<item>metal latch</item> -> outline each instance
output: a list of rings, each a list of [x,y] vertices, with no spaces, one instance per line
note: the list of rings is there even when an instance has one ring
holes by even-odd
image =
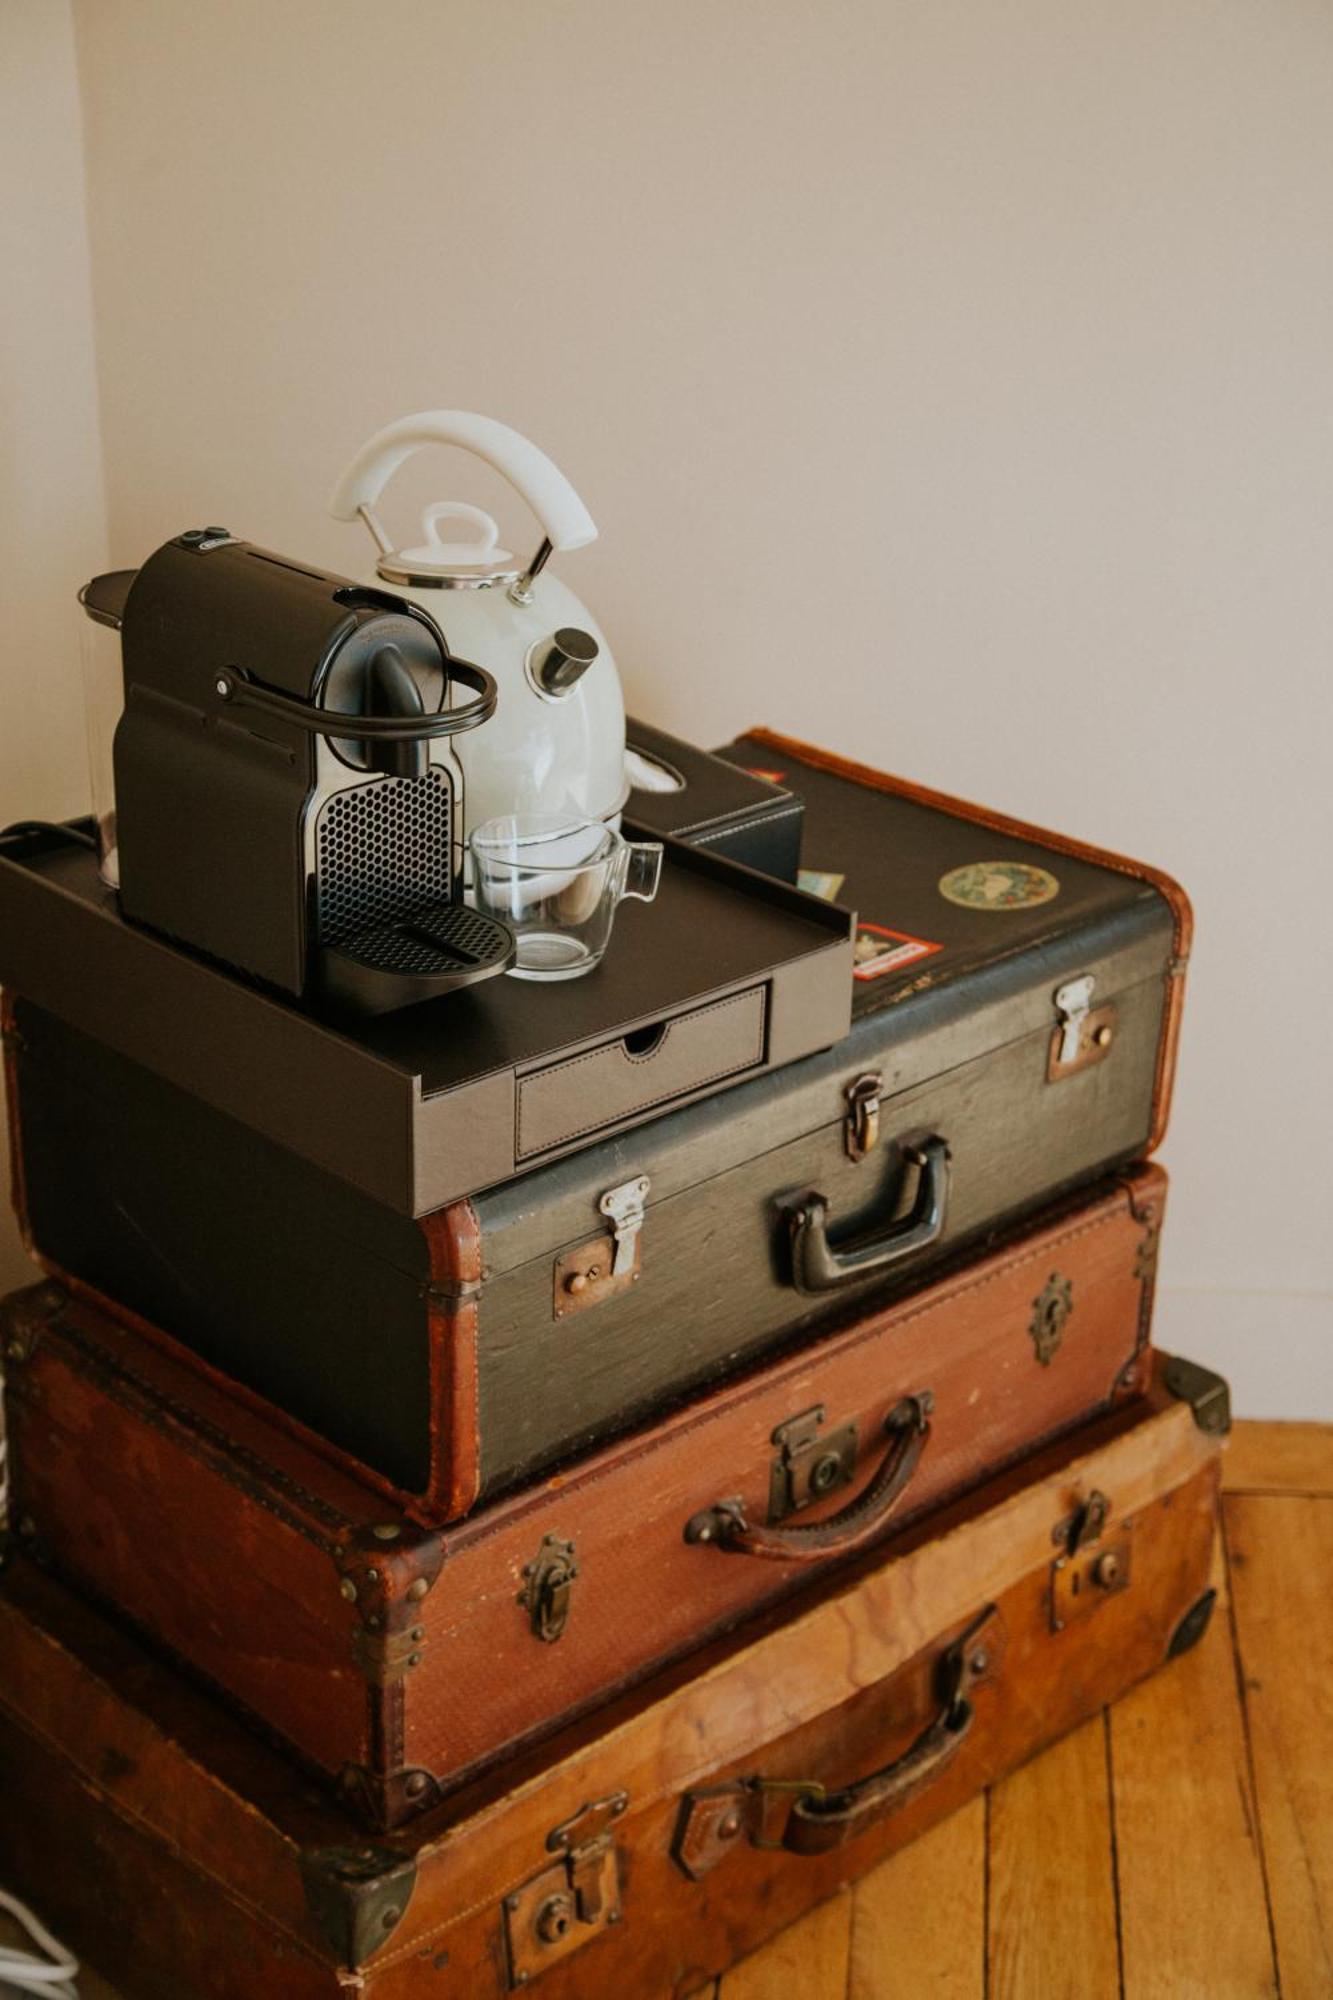
[[[1095,985],[1095,976],[1088,974],[1059,986],[1054,996],[1056,1009],[1061,1025],[1059,1060],[1061,1066],[1067,1066],[1075,1060],[1079,1052],[1083,1026],[1090,1012],[1091,998]]]
[[[1095,1488],[1086,1500],[1054,1527],[1051,1538],[1072,1556],[1100,1538],[1110,1512],[1110,1503],[1106,1495]]]
[[[1131,1521],[1122,1521],[1117,1537],[1104,1540],[1111,1514],[1111,1501],[1099,1490],[1094,1490],[1074,1512],[1055,1526],[1052,1539],[1064,1550],[1051,1565],[1050,1628],[1056,1632],[1094,1612],[1107,1598],[1128,1588],[1131,1576]]]
[[[844,1128],[844,1144],[847,1157],[859,1164],[878,1144],[883,1079],[881,1073],[865,1073],[847,1086],[844,1092],[847,1106]]]
[[[634,1268],[637,1254],[637,1239],[644,1220],[644,1205],[651,1185],[647,1176],[639,1176],[603,1193],[598,1203],[599,1209],[612,1223],[614,1242],[614,1255],[610,1276],[617,1278],[625,1276]]]
[[[1062,983],[1054,992],[1054,1005],[1058,1024],[1053,1035],[1048,1061],[1047,1079],[1053,1081],[1102,1060],[1108,1053],[1114,1038],[1115,1005],[1108,1003],[1094,1010],[1091,1003],[1096,981],[1094,974],[1086,974]]]
[[[620,1791],[585,1805],[549,1833],[545,1846],[560,1857],[504,1900],[504,1923],[510,1990],[521,1987],[553,1963],[575,1951],[621,1917],[619,1869],[612,1828],[628,1807],[628,1793]]]
[[[770,1525],[829,1496],[852,1481],[856,1469],[858,1433],[854,1420],[824,1434],[821,1430],[827,1412],[820,1404],[776,1426],[771,1441],[780,1448],[771,1465],[768,1519]]]
[[[599,1303],[639,1281],[642,1258],[642,1232],[650,1180],[646,1175],[639,1175],[602,1193],[597,1206],[611,1224],[611,1238],[601,1234],[558,1256],[553,1273],[553,1315],[557,1320]]]
[[[567,1624],[573,1583],[579,1575],[574,1543],[548,1533],[543,1539],[535,1559],[523,1567],[524,1584],[517,1596],[517,1603],[528,1611],[532,1634],[545,1643],[553,1643],[561,1637]]]

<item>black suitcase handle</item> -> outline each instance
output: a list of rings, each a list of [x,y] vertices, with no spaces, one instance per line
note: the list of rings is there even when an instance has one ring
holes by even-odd
[[[890,1442],[871,1480],[852,1501],[830,1517],[817,1522],[791,1525],[750,1525],[741,1497],[726,1498],[692,1516],[683,1529],[686,1543],[715,1547],[724,1552],[792,1562],[810,1562],[855,1551],[873,1538],[887,1520],[910,1483],[930,1436],[931,1391],[905,1397],[890,1413],[884,1425]]]
[[[890,1268],[937,1241],[943,1232],[947,1211],[952,1158],[946,1141],[933,1135],[917,1146],[904,1149],[904,1158],[920,1169],[915,1200],[909,1213],[882,1233],[837,1250],[827,1239],[829,1204],[823,1195],[811,1191],[785,1213],[791,1242],[791,1281],[798,1293],[815,1295],[871,1277]]]

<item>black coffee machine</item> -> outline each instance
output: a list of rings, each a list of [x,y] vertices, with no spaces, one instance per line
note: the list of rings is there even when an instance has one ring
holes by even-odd
[[[462,903],[462,774],[449,739],[486,721],[496,706],[495,682],[483,669],[452,657],[439,627],[415,604],[237,541],[222,529],[189,530],[160,549],[137,571],[96,579],[82,595],[89,616],[120,628],[125,703],[114,737],[115,814],[122,913],[290,995],[376,1013],[394,1009],[501,972],[514,960],[512,932]],[[460,685],[473,698],[450,705]]]

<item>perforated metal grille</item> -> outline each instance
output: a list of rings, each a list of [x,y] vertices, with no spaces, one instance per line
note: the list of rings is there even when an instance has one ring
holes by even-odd
[[[362,964],[383,972],[441,974],[503,959],[511,947],[507,931],[492,920],[457,904],[415,914],[399,928],[378,927],[362,932],[349,941],[347,949]]]
[[[447,903],[451,892],[452,787],[447,773],[438,767],[419,778],[384,778],[337,793],[322,808],[317,830],[318,928],[322,942],[335,945],[377,924],[388,924],[425,905]]]

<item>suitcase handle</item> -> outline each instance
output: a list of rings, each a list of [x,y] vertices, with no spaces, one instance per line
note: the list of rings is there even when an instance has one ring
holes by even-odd
[[[965,1690],[997,1679],[1004,1637],[995,1606],[989,1605],[946,1650],[935,1671],[940,1705],[929,1723],[898,1758],[856,1782],[831,1790],[818,1780],[743,1778],[707,1791],[687,1795],[674,1849],[676,1860],[693,1879],[703,1878],[744,1834],[753,1847],[816,1856],[841,1847],[901,1809],[950,1768],[972,1730],[976,1712]]]
[[[904,1157],[921,1169],[915,1198],[908,1214],[879,1235],[837,1250],[827,1240],[829,1201],[820,1193],[810,1192],[786,1212],[791,1243],[791,1281],[798,1292],[809,1295],[822,1293],[879,1274],[940,1239],[947,1213],[951,1166],[951,1153],[944,1139],[933,1135],[918,1146],[905,1149]]]
[[[903,1399],[891,1412],[886,1422],[890,1443],[871,1480],[852,1502],[820,1522],[794,1525],[750,1525],[741,1497],[724,1499],[692,1516],[684,1529],[685,1542],[715,1547],[723,1551],[791,1562],[808,1562],[854,1551],[870,1540],[881,1528],[912,1479],[930,1436],[929,1416],[934,1399],[929,1390]]]

